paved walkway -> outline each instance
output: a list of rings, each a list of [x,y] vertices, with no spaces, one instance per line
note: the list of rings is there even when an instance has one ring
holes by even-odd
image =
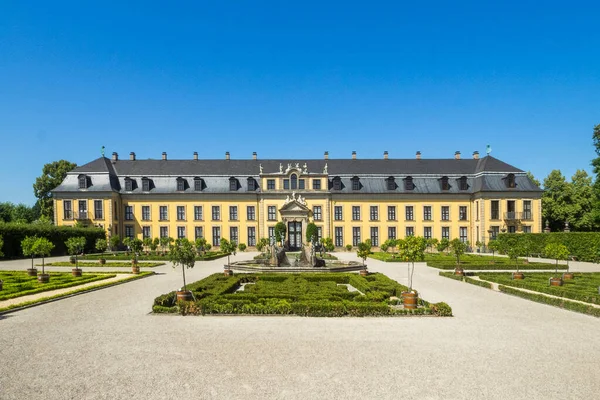
[[[414,285],[428,301],[447,301],[453,307],[455,318],[313,318],[291,317],[191,317],[149,315],[154,297],[181,286],[181,271],[165,266],[154,269],[159,275],[10,314],[0,319],[0,399],[171,399],[176,397],[195,399],[454,399],[591,399],[600,394],[600,381],[598,372],[600,319],[540,304],[438,276],[438,271],[420,264],[415,268]],[[407,281],[406,264],[389,264],[369,259],[369,270],[383,272],[403,283]],[[224,259],[197,263],[196,269],[188,270],[188,280],[193,281],[222,270]],[[240,253],[234,259],[248,258],[253,253]],[[341,258],[355,258],[351,253],[340,253]]]

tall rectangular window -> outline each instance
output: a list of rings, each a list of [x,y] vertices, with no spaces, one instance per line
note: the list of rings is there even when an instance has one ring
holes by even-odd
[[[414,227],[406,227],[405,234],[406,237],[413,236],[414,236]]]
[[[285,179],[284,178],[283,183],[284,190],[289,190],[290,185],[290,181],[289,179]]]
[[[63,207],[64,219],[67,220],[71,220],[73,219],[72,208],[72,204],[71,200],[64,200],[63,203]]]
[[[103,219],[103,201],[101,200],[94,200],[94,218],[97,219]]]
[[[446,239],[450,240],[450,227],[442,227],[442,239]]]
[[[134,238],[134,225],[125,225],[125,237],[132,238]]]
[[[150,226],[143,226],[142,229],[142,233],[143,239],[146,239],[151,237]]]
[[[446,221],[450,220],[450,213],[449,206],[442,206],[441,209],[441,214],[442,220]]]
[[[179,220],[181,221],[186,219],[185,212],[185,206],[177,206],[177,220]]]
[[[467,206],[459,206],[459,220],[463,220],[464,221],[468,219],[467,208]]]
[[[303,190],[305,189],[305,180],[303,179],[299,179],[298,182],[298,189]]]
[[[479,202],[477,202],[479,201],[475,202],[476,214],[476,219],[478,222],[479,218]]]
[[[268,179],[267,182],[267,189],[270,190],[275,190],[275,180],[273,179]]]
[[[338,247],[342,247],[344,246],[343,239],[343,227],[335,227],[334,230],[335,242],[335,246]]]
[[[220,227],[213,227],[212,230],[212,246],[220,246],[221,232],[221,231]]]
[[[161,226],[160,229],[160,236],[161,238],[170,236],[169,235],[168,232],[168,227],[164,226]]]
[[[194,229],[195,239],[202,238],[203,236],[203,228],[198,226],[197,225]]]
[[[500,213],[499,208],[499,201],[497,200],[492,200],[491,203],[491,219],[494,220],[498,220],[499,218]]]
[[[466,243],[467,241],[467,234],[468,230],[467,227],[460,227],[459,230],[459,237],[461,242]]]
[[[220,206],[212,206],[212,220],[216,221],[220,220]]]
[[[406,206],[405,209],[405,215],[406,213],[405,219],[410,221],[414,220],[414,210],[413,206]]]
[[[388,239],[396,240],[395,239],[397,238],[396,227],[388,227]]]
[[[194,206],[194,220],[203,220],[203,207],[201,206]]]
[[[78,201],[79,217],[81,219],[86,219],[88,218],[87,213],[87,200],[80,200]]]
[[[275,242],[275,229],[272,225],[271,227],[268,227],[268,236],[269,244]]]
[[[320,206],[314,206],[313,209],[313,217],[315,221],[321,221],[322,219],[322,207]]]
[[[177,238],[180,239],[185,238],[186,236],[185,227],[183,226],[178,226],[177,229]]]
[[[238,232],[238,228],[236,227],[230,227],[230,242],[238,244],[239,242]]]
[[[267,219],[270,221],[274,221],[277,219],[276,216],[276,206],[268,206],[267,211]]]
[[[323,227],[319,226],[317,228],[317,239],[319,243],[320,243],[320,242],[322,238],[322,228]]]
[[[160,206],[159,209],[159,219],[162,221],[168,220],[168,210],[167,206]]]
[[[321,188],[321,180],[319,179],[313,179],[312,182],[312,186],[313,190],[320,190]]]
[[[378,227],[371,227],[370,230],[370,234],[371,244],[374,246],[378,247],[379,245],[379,231]]]
[[[532,233],[532,228],[531,226],[523,225],[522,228],[523,229],[523,233]]]
[[[256,219],[255,210],[255,206],[247,206],[247,220],[254,220]]]
[[[150,216],[150,206],[142,206],[142,220],[147,221],[151,219]]]
[[[238,220],[238,207],[236,206],[230,206],[229,209],[229,219],[234,221]]]
[[[342,206],[334,206],[334,220],[339,221],[343,220],[343,211]]]
[[[393,221],[397,220],[396,219],[396,206],[388,206],[388,220]]]
[[[247,230],[248,237],[248,241],[247,245],[250,246],[256,246],[256,227],[248,227]]]
[[[133,206],[125,206],[125,220],[133,220]]]
[[[498,236],[500,231],[499,228],[499,226],[492,226],[490,227],[492,231],[491,238],[489,239],[497,239]]]
[[[523,219],[526,220],[531,220],[532,218],[532,204],[530,200],[524,200],[523,203]]]
[[[360,220],[360,206],[352,206],[352,219],[355,220]]]
[[[146,192],[150,191],[150,180],[148,179],[142,179],[142,181],[143,191]]]
[[[375,221],[379,219],[378,212],[378,206],[370,206],[370,219],[371,221]]]
[[[431,239],[432,237],[432,228],[430,227],[424,227],[424,235],[423,235],[425,239]]]
[[[354,227],[352,228],[353,238],[353,246],[358,246],[358,245],[361,241],[361,236],[360,227]]]
[[[423,215],[424,215],[423,219],[428,221],[432,220],[432,207],[430,206],[424,206],[423,209]]]

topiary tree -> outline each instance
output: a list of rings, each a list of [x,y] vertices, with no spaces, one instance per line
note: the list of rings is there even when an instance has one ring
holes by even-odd
[[[399,248],[400,253],[402,258],[408,262],[408,278],[409,290],[412,291],[412,287],[414,271],[414,264],[415,262],[424,260],[425,256],[425,250],[427,245],[426,241],[423,237],[415,236],[409,236],[404,239]]]
[[[548,243],[544,249],[544,254],[545,256],[556,260],[556,264],[555,273],[558,274],[558,260],[567,260],[569,255],[568,248],[564,245],[560,243]]]
[[[465,253],[467,248],[467,244],[456,238],[457,239],[453,239],[450,243],[449,246],[452,252],[456,259],[456,265],[458,269],[460,266],[460,257]]]
[[[35,254],[33,250],[34,245],[38,238],[37,236],[27,236],[21,241],[21,245],[22,251],[24,256],[31,256],[31,270],[35,270],[34,263],[34,256]]]
[[[236,242],[234,241],[231,242],[224,238],[222,238],[220,242],[220,248],[223,253],[227,253],[228,261],[228,265],[230,265],[230,256],[231,254],[235,255],[236,254],[237,246]]]
[[[311,223],[307,224],[306,231],[306,239],[307,243],[313,243],[313,241],[317,242],[318,238],[318,228],[315,224],[311,222]]]
[[[114,235],[110,237],[110,244],[112,251],[115,251],[118,247],[121,241],[119,235]]]
[[[84,249],[86,242],[85,237],[70,237],[65,243],[69,254],[74,256],[75,258],[76,269],[78,269],[78,260],[77,255],[82,253]]]
[[[366,259],[371,252],[371,245],[365,241],[358,244],[357,252],[357,256],[363,260],[363,267],[365,264]]]
[[[107,239],[97,239],[95,243],[95,249],[99,251],[100,253],[104,253],[106,251],[108,244],[106,240]]]
[[[200,238],[196,238],[195,242],[194,242],[196,249],[200,254],[204,255],[206,250],[207,240],[203,237],[198,237]]]
[[[168,237],[164,236],[166,237],[161,237],[159,240],[160,245],[163,253],[166,253],[167,248],[169,248],[174,241],[174,239],[170,237]]]
[[[437,238],[430,238],[426,240],[427,248],[428,248],[430,253],[432,252],[433,248],[437,248],[439,241]]]
[[[131,240],[130,245],[131,249],[133,253],[133,260],[132,258],[133,263],[137,263],[137,257],[139,256],[143,249],[143,242],[140,238],[135,238]]]
[[[331,252],[335,250],[335,247],[332,238],[328,238],[330,237],[326,238],[322,238],[321,241],[322,246],[324,247],[326,251]]]
[[[41,238],[37,238],[33,245],[33,252],[38,255],[42,256],[42,274],[46,273],[45,272],[45,257],[50,255],[55,246],[52,242],[42,236]],[[80,239],[84,239],[84,246],[85,244],[85,238],[78,238]]]
[[[264,238],[262,238],[257,242],[256,247],[259,252],[263,252],[263,248],[264,250],[268,245],[269,244],[268,239]]]
[[[150,246],[151,251],[154,252],[156,251],[160,243],[160,242],[159,238],[154,238],[151,243]]]
[[[151,247],[153,241],[152,238],[148,237],[147,237],[143,239],[143,245],[145,249],[145,250],[147,254],[150,250],[150,246]]]
[[[494,239],[490,239],[488,243],[488,249],[492,251],[492,257],[494,260],[494,256],[495,252],[498,252],[501,246],[500,247],[500,242]]]
[[[477,248],[479,252],[481,252],[481,248],[483,245],[483,243],[481,241],[477,240],[475,244],[475,245]]]
[[[238,249],[242,252],[244,252],[245,251],[247,247],[246,244],[242,243],[241,242],[238,246]]]
[[[195,262],[196,252],[192,243],[186,238],[177,239],[174,244],[170,245],[170,250],[168,256],[169,261],[173,264],[173,269],[180,265],[182,269],[183,283],[183,290],[187,291],[185,275],[185,268],[192,268],[195,266]]]
[[[351,251],[353,246],[351,244],[347,244],[345,247],[347,251]]]
[[[450,244],[450,241],[446,238],[442,238],[436,247],[436,250],[440,253],[444,252],[445,251],[449,248]]]
[[[282,222],[278,222],[275,226],[274,228],[276,241],[281,243],[282,247],[284,245],[287,229],[285,224]]]

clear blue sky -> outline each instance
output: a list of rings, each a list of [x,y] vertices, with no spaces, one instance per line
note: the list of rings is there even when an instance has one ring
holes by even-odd
[[[600,7],[596,1],[575,2],[504,1],[492,6],[484,2],[413,1],[365,2],[283,1],[99,2],[94,7],[77,2],[15,1],[0,2],[0,153],[3,160],[0,172],[0,201],[34,203],[32,185],[45,163],[64,158],[81,165],[99,156],[102,144],[109,155],[115,150],[124,158],[133,150],[139,158],[158,158],[166,150],[171,158],[191,158],[194,150],[203,158],[220,158],[229,150],[234,158],[250,158],[253,150],[261,157],[321,158],[326,149],[333,158],[349,157],[353,149],[362,158],[379,158],[386,149],[393,158],[413,157],[417,149],[430,158],[451,157],[457,149],[469,158],[475,149],[483,154],[489,142],[493,155],[543,179],[554,168],[570,177],[579,167],[590,171],[589,162],[595,156],[591,138],[593,126],[600,123]]]

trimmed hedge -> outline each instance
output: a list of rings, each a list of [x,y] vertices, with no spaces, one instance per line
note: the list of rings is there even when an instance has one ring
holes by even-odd
[[[544,295],[525,292],[509,287],[503,285],[499,285],[499,290],[502,292],[540,303],[554,306],[568,310],[590,315],[596,317],[600,317],[600,308],[594,307],[591,305],[587,305],[563,299],[552,298]]]
[[[106,253],[102,254],[87,254],[79,257],[79,260],[98,260],[103,257],[108,262],[113,260],[117,260],[121,261],[126,260],[130,262],[133,257],[133,255],[129,253]],[[154,260],[165,261],[169,261],[168,255],[164,255],[157,253],[152,253],[150,254],[141,254],[136,258],[140,261],[150,261]],[[197,256],[195,261],[208,261],[218,259],[224,257],[228,255],[228,253],[216,252],[206,252],[205,256]]]
[[[476,280],[467,276],[462,277],[464,276],[455,275],[454,273],[444,272],[439,272],[439,275],[448,278],[460,281],[463,281],[467,283],[482,287],[489,289],[492,289],[492,285],[488,282]]]
[[[507,233],[498,235],[498,241],[504,243],[514,236],[520,241],[530,239],[530,254],[536,254],[543,255],[546,244],[551,243],[560,243],[565,245],[568,249],[570,254],[575,257],[580,261],[597,262],[600,257],[597,250],[600,249],[600,232],[557,232],[553,233],[529,233],[509,234]]]
[[[502,263],[488,264],[479,264],[468,262],[461,262],[461,267],[465,270],[517,270],[516,266],[513,264]],[[533,263],[531,262],[527,264],[519,263],[519,270],[555,270],[556,268],[555,264],[547,263]],[[456,267],[456,263],[436,262],[427,262],[427,266],[445,270],[454,270]],[[558,264],[558,270],[566,270],[567,266],[563,264]]]
[[[4,245],[2,249],[5,259],[23,258],[21,242],[26,236],[35,236],[48,238],[55,246],[50,255],[55,256],[67,255],[67,250],[65,244],[66,240],[72,237],[79,237],[83,236],[86,240],[86,243],[84,252],[92,252],[95,247],[95,243],[97,239],[106,239],[106,235],[104,229],[92,227],[79,228],[64,226],[25,224],[8,223],[0,222],[0,234],[4,239]]]
[[[81,267],[132,267],[132,263],[116,262],[108,262],[105,264],[101,264],[98,262],[84,262],[78,261],[78,266]],[[164,265],[166,264],[162,262],[141,262],[136,265],[140,267],[152,268]],[[62,267],[70,267],[74,268],[76,265],[69,262],[55,262],[51,263],[46,263],[45,266]],[[35,265],[39,266],[42,264],[37,264]]]

